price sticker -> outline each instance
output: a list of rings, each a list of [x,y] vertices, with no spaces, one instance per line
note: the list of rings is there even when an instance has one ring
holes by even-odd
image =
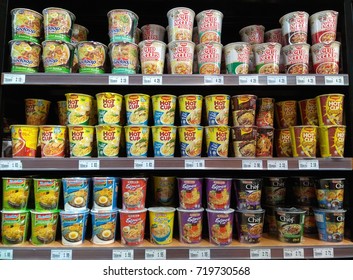
[[[313,254],[314,258],[334,258],[334,249],[332,248],[313,248]]]
[[[134,169],[154,169],[154,160],[134,160]]]
[[[250,249],[250,259],[271,259],[271,249]]]
[[[270,85],[287,85],[287,76],[267,76],[267,84]]]
[[[204,169],[205,167],[205,161],[203,160],[185,160],[185,169]]]
[[[113,250],[112,253],[112,260],[133,260],[134,258],[134,250],[132,249],[125,249],[121,250],[120,249],[116,250]]]
[[[304,248],[284,248],[283,251],[283,255],[284,259],[304,259]]]
[[[148,260],[166,260],[166,249],[146,249],[145,252],[145,259]]]
[[[315,170],[319,169],[319,161],[317,160],[299,160],[298,163],[299,169],[302,170]]]
[[[3,84],[24,84],[26,79],[26,76],[22,74],[4,74]]]
[[[257,76],[239,76],[239,85],[258,85],[259,83],[259,77]]]
[[[109,85],[128,85],[129,83],[129,76],[124,76],[118,75],[116,76],[109,76],[109,82],[108,80]]]
[[[340,75],[335,75],[331,76],[325,76],[325,85],[344,85],[344,77]]]
[[[189,259],[199,260],[206,259],[210,259],[211,257],[210,249],[189,249]]]
[[[0,160],[0,170],[22,170],[23,166],[22,167],[22,162],[19,160],[12,160],[14,161],[6,160]]]
[[[53,249],[55,250],[51,250],[51,260],[72,260],[72,250],[59,250]]]
[[[262,160],[242,160],[242,169],[247,170],[259,170],[263,169],[263,165]]]
[[[0,260],[13,260],[13,250],[11,249],[0,249]]]
[[[223,85],[224,83],[224,77],[222,76],[204,76],[204,84],[207,85]]]
[[[79,170],[99,170],[100,168],[100,161],[98,160],[79,160]]]
[[[288,170],[288,161],[286,160],[267,160],[267,169],[270,170]]]
[[[316,85],[316,77],[314,76],[296,76],[296,84],[299,85]]]
[[[162,85],[162,76],[143,76],[143,82],[142,80],[143,85]]]

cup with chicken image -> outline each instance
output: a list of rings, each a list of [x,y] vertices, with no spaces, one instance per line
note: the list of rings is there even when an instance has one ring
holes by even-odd
[[[64,41],[52,40],[47,40],[42,42],[42,59],[44,68],[44,72],[49,73],[71,73],[73,64],[74,54],[75,48],[73,44]]]
[[[39,126],[29,125],[10,125],[11,130],[12,150],[12,157],[35,157],[36,155],[37,146],[38,142],[38,138]]]
[[[30,214],[29,210],[1,210],[1,228],[2,244],[6,246],[13,246],[25,244],[27,240],[28,231],[29,223],[29,218]]]
[[[32,179],[24,177],[23,178],[15,177],[2,177],[2,204],[3,210],[15,211],[18,210],[23,210],[27,209],[28,202],[29,198],[29,193],[32,186]]]
[[[173,207],[148,207],[149,214],[150,232],[150,239],[151,243],[159,245],[167,245],[173,242],[173,230],[175,217],[175,213],[176,209]]]
[[[15,8],[10,11],[12,20],[12,39],[19,40],[26,40],[31,41],[36,43],[40,43],[42,35],[43,19],[43,15],[34,10],[23,8]]]
[[[317,133],[318,127],[311,125],[304,125],[300,126],[291,126],[290,128],[291,142],[293,157],[299,157],[314,158],[316,157],[317,141]]]
[[[156,94],[158,95],[153,95],[151,98],[152,103],[153,115],[154,124],[155,126],[162,125],[174,125],[175,118],[176,104],[177,97],[175,95],[165,94]]]
[[[196,126],[201,124],[201,116],[202,112],[203,96],[201,95],[191,94],[188,94],[184,95],[178,96],[178,100],[181,126]]]
[[[212,126],[213,125],[228,125],[229,119],[229,113],[230,97],[229,95],[221,94],[213,94],[211,95],[207,95],[205,98],[206,116],[208,125]]]
[[[138,56],[139,52],[137,44],[130,42],[111,42],[108,46],[111,65],[112,70],[111,70],[113,74],[136,74],[138,69]]]
[[[86,94],[76,93],[65,93],[67,105],[68,124],[71,125],[87,125],[89,124],[90,116],[90,111],[92,110],[93,98],[92,96]]]
[[[92,155],[93,146],[94,130],[94,126],[84,125],[67,125],[68,129],[70,148],[70,157],[84,157],[82,158],[89,157],[89,159]]]
[[[194,55],[195,44],[190,41],[172,41],[167,45],[168,49],[168,52],[170,63],[171,74],[176,74],[181,75],[192,74],[193,69]]]
[[[25,106],[26,124],[29,125],[45,125],[47,121],[49,113],[51,103],[52,102],[44,99],[26,98],[25,101]]]
[[[41,178],[33,178],[33,184],[35,203],[35,211],[57,210],[59,205],[59,198],[62,186],[61,179]]]
[[[170,126],[152,126],[153,145],[154,153],[154,157],[174,157],[175,148],[176,136],[177,127],[176,126],[172,126],[168,125]]]
[[[97,147],[98,157],[119,157],[121,139],[122,129],[122,127],[118,125],[114,125],[102,124],[103,125],[99,125],[95,126],[95,130],[97,143]]]
[[[149,126],[139,125],[130,125],[124,127],[125,132],[126,150],[127,157],[147,157],[149,138],[150,128]]]
[[[206,138],[206,144],[207,156],[210,157],[219,157],[224,158],[228,157],[229,148],[230,128],[229,126],[219,126],[215,125],[213,126],[206,126],[204,127],[204,131]]]
[[[96,94],[97,103],[98,117],[98,123],[101,124],[120,125],[121,123],[121,116],[122,110],[123,96],[120,94],[113,92],[101,92]]]
[[[125,102],[126,118],[127,125],[146,125],[148,124],[148,120],[150,103],[150,96],[146,94],[140,93],[130,93],[132,94],[128,94],[124,95]]]
[[[163,74],[164,68],[166,48],[167,48],[166,44],[162,41],[156,40],[144,40],[138,44],[140,52],[141,72],[143,74]]]

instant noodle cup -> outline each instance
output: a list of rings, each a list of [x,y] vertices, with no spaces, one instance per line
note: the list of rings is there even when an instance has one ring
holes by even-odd
[[[284,46],[282,49],[283,57],[284,57],[285,73],[290,74],[308,74],[309,72],[309,61],[310,45],[305,43],[301,43],[303,44],[297,44]]]
[[[170,40],[169,42],[177,40],[183,40],[192,41],[192,36],[195,16],[195,12],[189,8],[183,7],[177,7],[172,9],[167,12],[168,23],[170,36]]]
[[[114,209],[110,210],[90,210],[92,225],[92,235],[91,242],[98,245],[110,244],[114,243],[116,235],[116,227],[118,216],[118,209]]]
[[[24,40],[33,42],[40,43],[42,32],[43,18],[42,14],[30,9],[24,8],[15,8],[10,11],[12,19],[12,39],[19,40]]]
[[[279,74],[279,65],[281,48],[281,44],[277,43],[264,43],[260,44],[255,44],[254,47],[254,54],[255,58],[256,72],[259,74]]]
[[[64,205],[64,211],[77,211],[86,210],[88,206],[88,202],[90,189],[90,179],[83,177],[69,177],[65,178],[62,178],[63,191]]]
[[[217,10],[211,10],[205,10],[201,12],[196,15],[197,26],[198,28],[199,42],[201,43],[216,42],[220,43],[221,41],[222,24],[223,18],[223,13]]]
[[[200,157],[201,155],[202,149],[203,131],[203,127],[199,126],[180,126],[179,128],[178,126],[178,131],[180,147],[180,152],[182,157]]]
[[[173,239],[173,231],[175,211],[176,209],[172,207],[148,207],[149,214],[150,228],[150,242],[159,245],[167,245],[171,243]]]
[[[259,98],[257,99],[258,103],[258,111],[256,117],[255,123],[257,127],[261,128],[262,127],[273,127],[274,125],[274,112],[275,100],[276,99],[264,97],[266,98]]]
[[[141,27],[142,36],[142,40],[155,40],[164,41],[164,38],[166,30],[163,26],[156,24],[147,24]]]
[[[152,181],[154,196],[154,202],[156,206],[174,206],[175,202],[177,186],[176,178],[172,176],[153,176]]]
[[[59,125],[66,126],[68,124],[67,115],[67,107],[66,100],[62,100],[64,101],[57,101],[57,109],[58,115]]]
[[[176,135],[177,127],[175,126],[152,126],[153,145],[154,151],[154,157],[174,157],[175,145],[176,139]]]
[[[123,96],[117,93],[111,92],[102,92],[96,94],[97,103],[98,117],[98,123],[100,124],[104,124],[119,125],[122,123],[121,120],[122,106],[123,100]]]
[[[246,42],[252,44],[260,44],[264,42],[264,33],[265,27],[261,25],[252,25],[244,27],[243,27],[239,32],[241,39],[242,42]]]
[[[111,125],[101,124],[103,125],[99,125],[95,126],[97,143],[97,147],[98,157],[118,157],[119,155],[121,139],[122,127],[117,125]]]
[[[256,157],[272,157],[273,155],[273,148],[274,132],[274,128],[272,127],[258,127],[257,129],[256,144]]]
[[[57,226],[59,218],[59,210],[44,211],[40,211],[30,210],[31,216],[31,235],[30,240],[33,245],[41,245],[50,244],[54,242],[56,237]]]
[[[318,127],[319,132],[320,146],[320,153],[323,158],[332,157],[344,158],[344,147],[346,131],[346,126],[342,125],[332,125],[330,126],[322,126]]]
[[[162,94],[158,94],[160,95],[155,95],[151,96],[152,102],[154,125],[158,126],[159,125],[174,125],[175,116],[176,104],[177,97],[174,95]]]
[[[206,143],[207,153],[208,157],[228,157],[229,140],[230,132],[230,128],[227,126],[219,126],[216,125],[212,126],[208,126],[204,127],[205,131],[206,139]]]
[[[253,125],[255,124],[255,120],[256,104],[257,96],[253,95],[236,95],[231,98],[232,115],[233,121],[233,126]]]
[[[339,14],[337,11],[329,10],[325,10],[313,14],[309,17],[309,21],[311,34],[312,44],[321,43],[330,43],[336,40],[336,34],[338,15]]]
[[[61,40],[67,42],[71,42],[71,40],[73,25],[76,19],[75,15],[71,12],[67,10],[60,8],[55,7],[51,7],[43,10],[42,12],[43,16],[44,30],[45,40]]]
[[[110,42],[121,42],[119,41],[133,42],[133,38],[138,24],[139,17],[133,12],[129,10],[123,9],[116,9],[109,11],[107,15],[108,19],[108,26],[109,30],[108,35],[109,33]]]
[[[188,244],[196,244],[201,242],[202,238],[202,228],[204,208],[189,210],[181,208],[177,208],[178,213],[179,233],[179,238],[180,242]]]
[[[39,127],[39,138],[41,153],[41,157],[65,157],[66,144],[67,140],[67,127],[58,125],[43,125]]]
[[[195,45],[193,42],[189,41],[172,41],[167,45],[168,47],[168,52],[170,63],[171,74],[192,74],[193,69],[194,53]]]
[[[315,184],[317,201],[320,208],[325,209],[342,209],[343,205],[344,194],[345,178],[325,178],[319,179],[319,183]]]
[[[262,179],[264,180],[263,181],[264,201],[266,201],[266,204],[271,205],[277,205],[277,206],[285,204],[286,196],[287,184],[288,178],[286,177],[266,177]]]
[[[1,228],[2,244],[6,246],[16,245],[23,244],[27,241],[28,228],[29,224],[29,210],[18,210],[14,211],[2,210],[1,219]]]
[[[41,55],[42,49],[40,44],[34,42],[21,40],[11,40],[9,43],[10,50],[10,54],[11,72],[14,73],[38,73],[39,66],[41,59]]]
[[[292,243],[301,243],[303,239],[304,223],[305,215],[305,211],[299,208],[287,208],[277,207],[276,210],[276,217],[278,233],[278,237],[281,242]]]
[[[255,126],[235,126],[231,128],[232,132],[232,140],[235,157],[255,157],[256,155],[256,151],[257,129],[259,129]]]
[[[209,242],[216,245],[223,246],[230,245],[232,241],[234,213],[234,209],[230,208],[226,210],[218,210],[206,209],[207,213],[208,225],[209,238]]]
[[[133,178],[121,178],[122,192],[122,205],[124,210],[133,211],[137,210],[141,210],[145,208],[146,195],[147,185],[148,178],[135,178],[131,177]]]
[[[199,74],[208,75],[219,75],[221,71],[221,62],[223,45],[219,43],[214,42],[211,42],[207,43],[201,43],[197,45],[196,46],[197,57],[198,63]]]
[[[340,49],[341,43],[337,41],[334,41],[330,43],[318,43],[311,46],[311,50],[313,65],[313,70],[315,74],[325,74],[323,75],[332,74],[339,74]]]
[[[242,210],[256,210],[261,209],[261,199],[263,184],[263,179],[259,178],[248,178],[244,179],[240,178],[241,179],[233,179],[237,209]]]
[[[177,178],[178,183],[178,187],[179,197],[180,208],[190,210],[196,209],[200,209],[202,205],[202,187],[203,179],[201,178],[179,178],[181,177]]]
[[[292,157],[292,154],[291,137],[289,128],[285,128],[287,129],[275,129],[275,137],[274,144],[275,142],[276,153],[277,157]]]
[[[206,111],[207,121],[208,125],[228,125],[229,117],[229,109],[230,97],[229,95],[219,94],[215,94],[211,95],[207,95],[205,98]]]
[[[290,128],[291,142],[293,157],[307,157],[309,158],[316,157],[317,137],[317,132],[318,126],[302,125],[304,126],[291,126]]]
[[[310,99],[307,99],[298,101],[299,108],[301,121],[302,125],[317,125],[319,124],[318,119],[317,106],[315,97]]]
[[[28,178],[22,178],[2,177],[2,204],[3,210],[13,211],[24,210],[27,208],[28,200],[32,181]]]
[[[67,125],[68,129],[70,148],[70,157],[91,157],[92,153],[93,146],[94,130],[94,126],[82,125]]]
[[[282,29],[280,28],[275,28],[277,29],[272,29],[265,32],[264,35],[264,42],[266,43],[270,42],[279,43],[282,45],[284,45],[283,42]]]
[[[316,97],[316,101],[318,116],[319,124],[320,126],[329,125],[343,125],[343,115],[344,95],[342,94],[334,93],[332,94],[320,95]]]
[[[37,178],[33,178],[34,195],[35,205],[35,210],[38,211],[57,210],[59,203],[59,198],[61,190],[62,184],[61,179],[53,179]]]
[[[251,48],[250,44],[245,42],[233,42],[235,43],[230,43],[224,46],[223,49],[225,59],[226,69],[227,74],[248,74],[249,70],[249,62],[250,58]]]
[[[71,73],[72,68],[73,64],[74,52],[75,48],[73,44],[64,41],[52,40],[47,40],[42,42],[42,59],[44,68],[44,72],[49,73]]]
[[[94,74],[101,74],[105,73],[106,59],[108,47],[102,43],[93,41],[82,41],[76,44],[77,50],[79,73]]]
[[[317,204],[315,182],[313,177],[309,177],[301,176],[299,177],[293,177],[291,178],[292,184],[292,199],[294,204],[297,205],[304,206],[308,206],[312,205],[313,206]]]
[[[294,12],[288,13],[281,17],[279,21],[281,25],[282,32],[284,43],[284,45],[290,45],[300,43],[307,43],[308,24],[309,18],[309,14],[303,11],[296,11]]]
[[[320,240],[328,242],[339,242],[343,241],[344,237],[345,213],[347,211],[342,209],[338,210],[316,209],[314,209],[316,223],[318,231],[318,235]]]
[[[92,210],[111,210],[117,208],[117,203],[118,187],[120,179],[116,177],[92,177],[93,193],[93,205]]]
[[[80,245],[84,243],[86,232],[87,224],[87,220],[89,213],[89,209],[78,212],[74,211],[60,211],[62,244],[71,246]]]
[[[201,123],[202,109],[203,99],[203,95],[187,94],[185,95],[178,96],[178,103],[179,107],[180,119],[181,126],[189,126],[200,125]]]
[[[297,101],[295,100],[285,100],[287,101],[276,102],[275,105],[275,112],[278,128],[290,128],[288,127],[293,126],[297,125]]]
[[[171,33],[169,29],[169,26],[166,26],[167,39],[169,39],[167,41],[168,43],[172,41],[173,41],[171,37]]]
[[[75,23],[74,22],[72,30],[71,43],[77,43],[83,41],[87,41],[88,33],[89,35],[89,30],[85,27],[79,24]]]
[[[144,40],[139,43],[140,56],[141,66],[141,74],[163,74],[165,59],[165,55],[167,46],[164,42],[157,40]]]
[[[39,127],[32,125],[11,125],[11,129],[12,151],[12,157],[35,157],[37,148]]]
[[[112,70],[112,73],[117,74],[136,74],[138,67],[138,45],[134,43],[130,42],[111,42],[108,46]]]
[[[238,239],[241,243],[259,243],[261,240],[263,231],[265,212],[262,208],[258,210],[235,210],[235,216],[237,225]]]
[[[256,66],[254,50],[254,45],[251,45],[251,49],[249,57],[249,68],[248,73],[251,74],[256,73]]]
[[[89,95],[85,94],[77,93],[67,93],[65,94],[66,98],[67,110],[68,124],[73,125],[88,125],[89,123],[90,117],[90,113],[92,109],[93,105],[93,97]]]
[[[28,98],[26,99],[25,100],[25,104],[26,124],[29,125],[45,125],[47,121],[51,102],[47,100],[42,99],[38,99]]]
[[[121,240],[122,244],[129,246],[133,246],[140,245],[144,240],[146,216],[147,209],[146,208],[139,210],[119,210],[120,216],[120,222]]]
[[[232,183],[232,179],[230,178],[205,178],[206,188],[206,197],[208,209],[219,210],[225,210],[229,209],[230,205],[231,189]]]
[[[126,113],[127,125],[147,125],[148,123],[149,109],[150,100],[150,96],[145,94],[139,93],[131,93],[133,94],[128,94],[124,95],[125,101]]]
[[[134,126],[130,126],[124,126],[125,132],[126,149],[127,157],[147,157],[149,138],[150,127],[141,125],[139,127],[138,125]]]

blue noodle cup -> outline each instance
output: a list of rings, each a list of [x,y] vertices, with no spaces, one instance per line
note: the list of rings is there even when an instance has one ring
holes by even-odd
[[[74,211],[60,211],[61,224],[62,242],[63,245],[80,245],[84,242],[85,238],[87,223],[87,218],[89,213],[89,209],[82,211],[78,212]]]
[[[90,179],[83,177],[72,177],[70,178],[64,178],[62,179],[64,198],[64,207],[65,211],[79,211],[88,209],[89,191]]]
[[[118,187],[120,179],[116,177],[92,177],[93,193],[93,205],[92,210],[111,210],[117,208],[117,203]]]
[[[118,214],[118,209],[114,209],[112,210],[93,210],[90,212],[92,217],[92,237],[91,239],[92,243],[101,245],[102,244],[109,244],[114,243],[116,234],[116,226]]]
[[[344,230],[345,214],[346,210],[340,209],[333,210],[329,209],[314,209],[315,218],[318,231],[319,239],[324,241],[331,242],[341,242],[344,238]]]

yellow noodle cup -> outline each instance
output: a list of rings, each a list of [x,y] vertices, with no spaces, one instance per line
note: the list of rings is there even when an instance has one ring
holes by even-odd
[[[174,125],[175,115],[176,101],[177,97],[174,95],[164,94],[160,94],[158,95],[154,95],[151,97],[152,101],[153,113],[154,125]]]
[[[201,123],[202,106],[203,96],[199,95],[191,94],[187,94],[189,95],[182,95],[178,97],[179,106],[180,120],[182,126],[192,125],[200,125]]]
[[[152,126],[153,144],[154,152],[154,156],[157,157],[173,157],[174,155],[175,148],[176,132],[176,126]]]
[[[319,126],[318,131],[319,131],[320,147],[320,152],[322,157],[337,157],[342,158],[344,155],[344,147],[346,130],[346,126],[342,125],[331,125],[327,126]]]
[[[57,101],[57,109],[59,124],[62,125],[66,125],[68,124],[67,117],[67,109],[66,100],[62,100],[64,101]]]
[[[81,125],[68,125],[69,138],[70,148],[70,157],[91,157],[93,147],[94,127],[95,126]]]
[[[117,93],[111,92],[102,92],[96,94],[98,114],[98,124],[113,124],[120,125],[123,96]]]
[[[133,94],[128,94],[124,95],[125,101],[126,113],[127,125],[147,125],[148,123],[149,108],[150,100],[150,96],[145,94],[139,93],[131,93]]]
[[[229,142],[230,130],[229,126],[206,126],[205,128],[206,142],[207,153],[208,157],[228,157],[228,150]]]
[[[137,126],[125,126],[125,131],[126,151],[127,157],[147,157],[148,147],[149,137],[149,133],[150,129],[149,126],[140,125],[142,126],[135,125]]]
[[[201,155],[202,150],[203,128],[202,126],[180,126],[179,128],[178,126],[178,131],[180,146],[180,152],[182,157],[200,157]]]
[[[85,94],[77,93],[67,93],[66,95],[65,93],[67,104],[67,108],[68,124],[73,125],[88,125],[89,123],[92,107],[93,101],[93,97],[89,95]]]
[[[12,150],[12,157],[35,157],[37,148],[39,127],[31,125],[11,125]]]
[[[38,99],[28,98],[29,99],[25,99],[25,106],[26,120],[26,124],[31,125],[42,125],[46,124],[49,112],[49,110],[51,102],[47,100],[42,99]]]
[[[150,230],[150,242],[159,245],[166,245],[171,243],[173,239],[173,230],[174,222],[175,208],[171,207],[148,207],[149,214]]]
[[[212,94],[214,95],[209,95],[205,97],[206,111],[208,125],[228,125],[229,117],[229,113],[230,97],[229,95],[219,94]]]
[[[98,125],[96,126],[95,127],[96,131],[97,147],[98,157],[119,157],[120,143],[122,127],[117,125]]]

